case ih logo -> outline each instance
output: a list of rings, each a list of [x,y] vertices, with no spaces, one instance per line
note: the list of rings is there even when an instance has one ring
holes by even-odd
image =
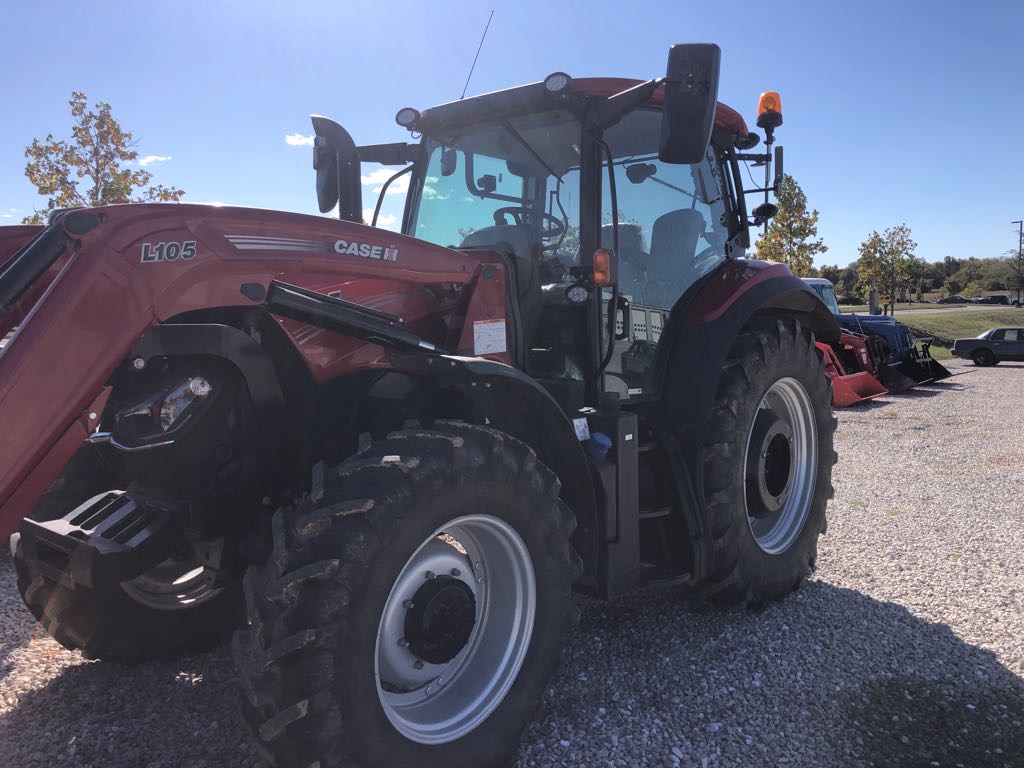
[[[307,252],[318,252],[331,251],[340,254],[392,262],[397,261],[398,247],[394,244],[386,246],[340,239],[329,245],[320,241],[292,238],[261,236],[227,235],[227,240],[240,250],[300,251]]]
[[[388,261],[397,261],[398,249],[394,244],[387,247],[365,243],[353,242],[338,239],[334,245],[335,252],[342,254],[351,255]]]

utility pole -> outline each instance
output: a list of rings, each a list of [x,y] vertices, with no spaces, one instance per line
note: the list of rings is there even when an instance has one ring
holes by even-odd
[[[1018,257],[1016,273],[1017,291],[1017,302],[1020,303],[1021,299],[1022,281],[1024,281],[1024,220],[1015,220],[1010,223],[1017,223],[1019,227]]]

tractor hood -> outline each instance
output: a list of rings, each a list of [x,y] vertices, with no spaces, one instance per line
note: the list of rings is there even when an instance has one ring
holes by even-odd
[[[452,312],[465,286],[478,275],[492,253],[464,253],[364,225],[321,217],[253,209],[176,204],[138,204],[74,210],[59,214],[47,228],[20,229],[5,241],[13,251],[15,241],[40,233],[0,270],[0,338],[6,338],[0,353],[0,419],[6,434],[0,445],[0,534],[11,531],[56,473],[94,425],[108,380],[145,332],[158,323],[174,322],[192,312],[220,308],[260,308],[267,289],[275,280],[342,300],[377,312],[401,317],[406,328],[428,342],[446,347],[444,318]],[[386,365],[389,351],[370,342],[338,336],[324,340],[325,332],[290,319],[279,319],[316,381],[327,381],[343,371]],[[495,300],[488,301],[482,319],[504,314],[503,271],[495,269]]]

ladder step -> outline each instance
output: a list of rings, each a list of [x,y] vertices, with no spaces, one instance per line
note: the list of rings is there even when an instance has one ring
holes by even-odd
[[[691,575],[688,573],[678,574],[662,567],[651,564],[642,564],[641,571],[639,577],[639,584],[643,587],[671,587],[686,584],[691,581]]]
[[[639,512],[639,518],[642,520],[659,518],[668,516],[671,512],[671,508],[667,506],[656,508],[641,508]]]

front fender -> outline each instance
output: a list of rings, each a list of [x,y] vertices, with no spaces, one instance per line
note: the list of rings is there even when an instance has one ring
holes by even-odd
[[[558,476],[562,486],[561,497],[577,517],[577,529],[571,541],[583,560],[584,572],[580,587],[593,592],[597,585],[598,545],[601,535],[594,487],[590,467],[571,422],[551,395],[533,379],[511,366],[484,358],[410,353],[392,355],[391,361],[393,368],[455,388],[468,399],[478,405],[493,427],[526,443],[537,453],[539,459]]]

